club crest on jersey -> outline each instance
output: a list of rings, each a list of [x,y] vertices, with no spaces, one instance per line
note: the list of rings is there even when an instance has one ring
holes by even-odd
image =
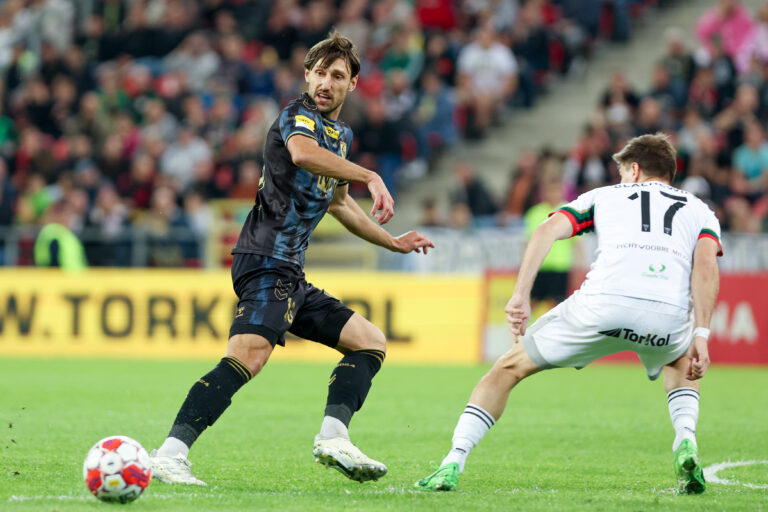
[[[306,116],[302,115],[296,115],[294,119],[296,127],[303,127],[308,129],[311,131],[315,131],[315,121]]]
[[[669,276],[664,273],[667,268],[665,264],[661,263],[653,263],[648,266],[648,271],[641,272],[641,276],[648,278],[665,280],[669,280]]]

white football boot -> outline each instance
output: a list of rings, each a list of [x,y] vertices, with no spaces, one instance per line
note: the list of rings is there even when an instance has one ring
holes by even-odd
[[[316,437],[314,443],[313,454],[317,463],[337,470],[349,478],[362,483],[371,480],[375,481],[387,474],[387,467],[382,463],[372,459],[361,452],[350,440],[339,437],[327,439]]]
[[[152,478],[166,483],[175,484],[181,484],[207,486],[207,484],[194,476],[190,468],[192,464],[181,452],[173,457],[157,455],[157,450],[153,450],[150,454],[150,458],[152,474]]]

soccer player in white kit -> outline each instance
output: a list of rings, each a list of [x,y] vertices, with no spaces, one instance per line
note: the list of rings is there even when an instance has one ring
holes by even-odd
[[[600,357],[626,350],[636,351],[651,381],[663,373],[671,420],[676,434],[673,444],[674,462],[680,493],[703,493],[705,485],[695,437],[699,406],[699,383],[710,364],[707,347],[710,319],[720,283],[716,257],[722,255],[719,223],[712,211],[698,198],[670,185],[676,171],[676,152],[665,134],[637,136],[613,157],[619,166],[620,184],[591,190],[558,210],[537,228],[525,252],[514,291],[504,311],[516,343],[477,384],[455,428],[450,451],[437,471],[414,484],[419,489],[430,491],[454,489],[469,453],[502,415],[511,389],[522,379],[545,369],[568,367],[582,368]],[[597,257],[580,289],[530,326],[530,292],[539,267],[555,241],[594,230],[598,240]]]

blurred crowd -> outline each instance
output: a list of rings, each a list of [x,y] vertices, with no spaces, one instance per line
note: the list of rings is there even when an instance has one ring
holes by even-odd
[[[547,201],[547,190],[553,186],[560,188],[562,201],[569,201],[589,189],[618,182],[617,166],[611,157],[633,136],[662,131],[670,136],[678,151],[678,166],[675,184],[705,200],[718,216],[723,230],[742,233],[768,232],[768,139],[765,134],[768,118],[768,2],[752,13],[737,0],[721,0],[702,15],[696,26],[697,48],[688,47],[680,30],[671,26],[666,32],[666,53],[659,58],[653,69],[650,87],[641,91],[620,72],[613,74],[592,117],[586,124],[577,144],[567,154],[543,148],[538,154],[529,150],[519,155],[506,196],[498,203],[468,163],[457,165],[455,172],[458,183],[448,218],[441,218],[431,200],[423,206],[424,224],[459,228],[522,223],[525,215],[536,203]]]
[[[93,265],[128,265],[130,257],[125,234],[128,226],[142,231],[150,241],[149,265],[200,265],[200,238],[208,232],[212,221],[210,199],[254,197],[259,183],[264,136],[281,108],[302,91],[304,52],[335,28],[355,41],[363,58],[358,92],[350,96],[341,116],[356,132],[350,158],[379,171],[394,194],[403,177],[418,177],[428,171],[438,152],[464,138],[479,139],[514,106],[530,107],[554,77],[577,70],[599,38],[628,39],[631,18],[654,0],[160,0],[6,0],[0,4],[0,138],[0,226],[40,226],[51,221],[64,224],[86,241],[87,260]],[[171,235],[189,240],[169,248]],[[26,264],[24,249],[15,261]],[[0,264],[5,239],[0,235]]]

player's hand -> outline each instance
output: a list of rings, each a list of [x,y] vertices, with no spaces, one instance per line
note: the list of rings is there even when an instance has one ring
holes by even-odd
[[[524,335],[531,315],[530,301],[528,297],[513,295],[508,302],[505,309],[506,318],[512,333],[517,337]]]
[[[370,215],[375,217],[380,225],[384,224],[390,220],[394,214],[394,201],[380,176],[372,172],[372,179],[367,183],[373,202],[373,206]]]
[[[706,339],[702,337],[695,337],[692,342],[688,350],[687,355],[689,359],[689,366],[685,377],[689,380],[696,380],[702,378],[710,365],[710,361]]]
[[[396,252],[407,253],[414,251],[417,253],[427,254],[429,248],[434,248],[435,246],[433,242],[423,234],[414,231],[410,231],[394,239],[395,243],[394,249]]]

